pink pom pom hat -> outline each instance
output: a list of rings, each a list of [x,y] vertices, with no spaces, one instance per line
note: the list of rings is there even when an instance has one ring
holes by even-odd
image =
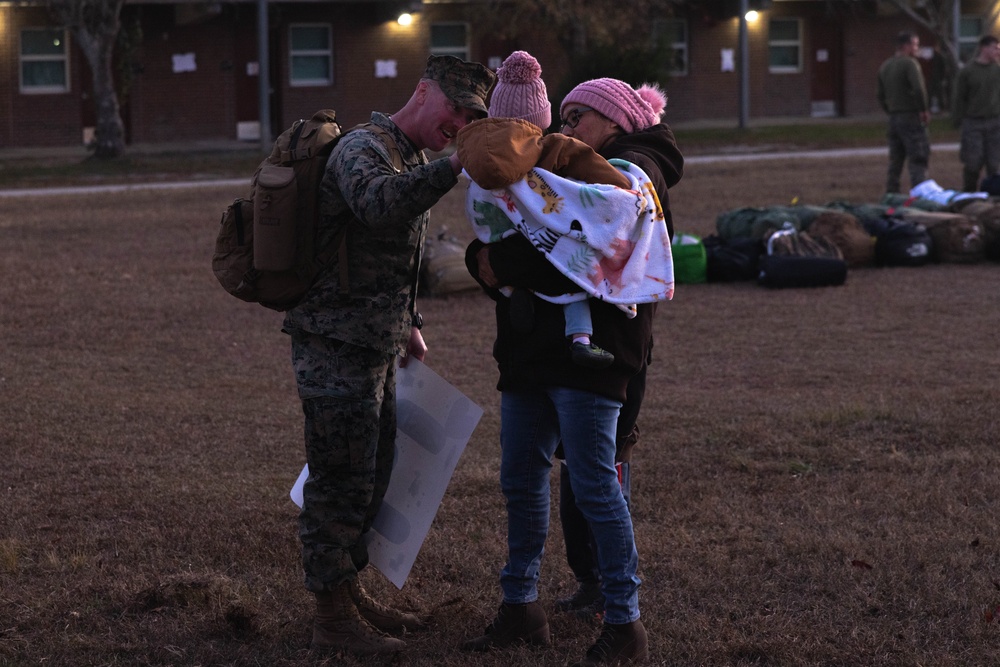
[[[536,59],[526,52],[521,50],[511,53],[497,70],[497,82],[492,92],[488,112],[489,117],[521,119],[532,123],[544,130],[551,125],[551,105],[548,99],[546,87],[541,78],[541,67]]]
[[[656,84],[645,84],[634,90],[630,85],[619,80],[610,78],[600,78],[584,82],[576,86],[563,100],[560,107],[560,115],[568,105],[575,103],[589,107],[613,121],[629,134],[646,129],[659,123],[667,104],[667,96]]]

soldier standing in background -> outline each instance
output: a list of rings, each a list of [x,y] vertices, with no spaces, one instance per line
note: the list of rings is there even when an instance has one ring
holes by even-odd
[[[880,106],[889,115],[887,133],[889,152],[889,161],[885,189],[887,193],[900,193],[900,179],[904,163],[908,164],[911,189],[926,179],[930,150],[928,127],[930,116],[926,87],[920,66],[915,57],[919,49],[919,38],[913,33],[903,31],[897,37],[897,52],[881,65],[878,74],[877,96]]]
[[[305,419],[305,444],[309,474],[305,483],[299,525],[306,588],[316,595],[316,612],[312,638],[313,650],[344,651],[360,655],[400,651],[404,641],[386,634],[419,628],[423,622],[414,614],[392,609],[372,599],[358,583],[358,572],[369,563],[365,539],[382,501],[392,470],[396,431],[396,357],[423,359],[427,349],[420,332],[422,321],[415,307],[420,260],[431,207],[456,184],[461,165],[456,154],[429,162],[422,150],[441,151],[451,144],[459,129],[486,114],[486,97],[496,77],[487,67],[450,56],[430,56],[425,71],[408,102],[396,114],[371,113],[372,127],[350,131],[333,149],[321,185],[321,246],[328,245],[338,229],[347,224],[346,254],[335,255],[300,304],[288,311],[282,329],[291,336],[292,363]],[[395,151],[404,169],[393,167]]]
[[[949,92],[951,85],[947,60],[941,51],[940,42],[934,47],[930,61],[930,69],[927,81],[931,114],[949,110],[951,101]]]
[[[960,159],[963,165],[963,191],[972,192],[979,190],[979,176],[984,167],[986,178],[995,175],[1000,167],[1000,63],[1000,44],[995,36],[988,35],[980,38],[977,56],[959,71],[956,81],[953,109],[953,123],[961,128]]]

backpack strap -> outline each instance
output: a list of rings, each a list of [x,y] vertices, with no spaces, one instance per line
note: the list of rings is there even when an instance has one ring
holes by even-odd
[[[377,134],[384,142],[389,152],[391,164],[397,172],[403,172],[403,160],[401,152],[394,138],[390,132],[384,128],[378,125],[369,122],[355,127],[363,127]]]
[[[306,120],[300,120],[296,126],[290,139],[288,148],[286,152],[282,154],[282,162],[289,162],[297,159],[296,151],[299,140],[306,123]]]
[[[387,147],[390,157],[390,161],[397,173],[401,173],[403,169],[403,160],[401,152],[392,134],[384,128],[371,122],[365,122],[357,125],[349,129],[344,135],[356,129],[367,129],[379,136]],[[338,248],[339,271],[340,279],[339,283],[340,287],[338,293],[340,297],[346,299],[350,294],[348,268],[347,237],[347,224],[345,226]]]

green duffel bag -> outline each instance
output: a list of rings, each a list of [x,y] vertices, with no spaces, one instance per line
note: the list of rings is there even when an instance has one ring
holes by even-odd
[[[705,283],[707,279],[707,256],[705,247],[700,237],[692,234],[677,233],[672,243],[672,256],[675,284],[690,284]]]
[[[792,207],[783,206],[765,207],[744,207],[720,213],[716,219],[716,228],[718,236],[727,241],[739,238],[765,239],[776,230],[784,228],[790,225],[797,230],[801,229],[802,225],[799,215]]]

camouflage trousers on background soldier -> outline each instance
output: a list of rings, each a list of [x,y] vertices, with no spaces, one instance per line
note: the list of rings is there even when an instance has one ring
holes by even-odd
[[[996,174],[1000,168],[1000,118],[966,118],[962,121],[959,159],[963,165],[963,191],[972,192],[979,190],[979,174],[985,166],[985,176]]]
[[[322,336],[298,332],[292,334],[292,361],[305,418],[305,441],[309,475],[303,489],[303,508],[298,519],[306,588],[314,593],[328,591],[339,584],[356,578],[356,573],[368,564],[368,551],[361,538],[371,527],[389,483],[393,463],[396,432],[395,355],[366,348]]]
[[[886,193],[900,193],[900,179],[904,164],[908,164],[911,189],[925,180],[930,156],[930,147],[928,129],[922,122],[918,112],[890,113],[887,134],[889,150],[889,160],[886,183]]]

